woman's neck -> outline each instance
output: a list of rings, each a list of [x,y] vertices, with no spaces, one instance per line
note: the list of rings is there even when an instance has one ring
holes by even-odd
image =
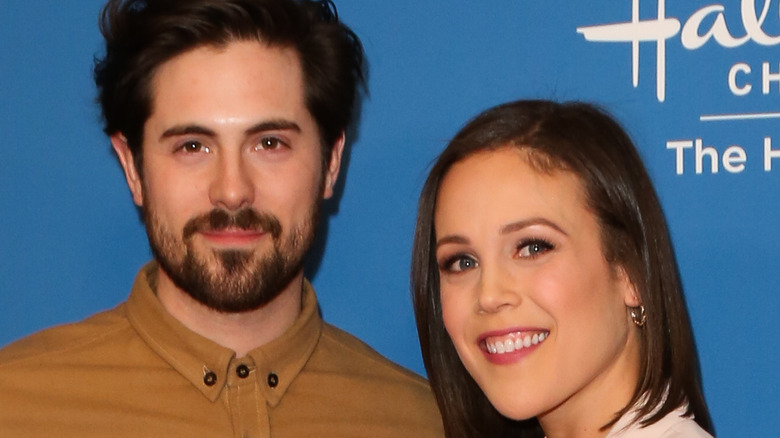
[[[639,353],[638,336],[628,335],[625,347],[610,365],[587,384],[559,405],[537,417],[545,433],[548,438],[605,438],[611,428],[601,429],[615,419],[615,415],[630,403],[639,379]]]

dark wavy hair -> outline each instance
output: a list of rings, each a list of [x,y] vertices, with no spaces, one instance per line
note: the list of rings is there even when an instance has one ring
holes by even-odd
[[[126,138],[137,168],[141,171],[143,128],[152,108],[152,79],[159,66],[176,56],[198,47],[207,46],[221,47],[233,41],[256,40],[273,47],[292,48],[298,53],[303,70],[305,103],[317,124],[323,148],[323,158],[327,158],[335,142],[350,123],[360,84],[365,85],[364,52],[359,39],[351,30],[339,21],[336,9],[331,1],[255,0],[109,0],[102,10],[99,25],[105,40],[105,57],[95,60],[94,75],[104,122],[104,131],[109,135],[121,132]]]
[[[635,146],[620,125],[603,110],[586,103],[558,103],[540,100],[526,100],[504,104],[483,112],[463,127],[437,159],[422,189],[412,254],[411,285],[418,332],[425,366],[441,412],[448,437],[505,436],[542,436],[535,420],[516,422],[502,417],[492,406],[462,364],[442,322],[438,267],[435,258],[436,234],[434,216],[440,184],[452,165],[476,153],[510,147],[524,150],[532,166],[542,172],[567,171],[578,177],[584,189],[588,206],[599,222],[604,253],[608,261],[625,269],[639,294],[648,318],[640,331],[640,377],[631,400],[604,428],[610,426],[632,408],[637,408],[642,426],[653,423],[684,404],[700,426],[712,434],[713,428],[702,390],[698,357],[668,229],[658,198]]]

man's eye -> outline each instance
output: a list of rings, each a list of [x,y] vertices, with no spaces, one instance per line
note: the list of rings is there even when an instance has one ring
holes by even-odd
[[[455,256],[448,259],[442,264],[442,270],[448,272],[454,272],[452,273],[462,272],[473,269],[477,266],[476,260],[469,256]]]
[[[258,149],[267,150],[273,150],[278,149],[284,146],[284,142],[276,137],[263,137],[260,141],[257,147]]]
[[[543,240],[537,239],[521,242],[518,248],[518,256],[525,258],[533,258],[543,254],[553,249],[553,245]]]
[[[188,141],[183,143],[180,148],[183,152],[190,153],[202,152],[209,153],[210,149],[206,146],[204,146],[201,142],[195,141]]]

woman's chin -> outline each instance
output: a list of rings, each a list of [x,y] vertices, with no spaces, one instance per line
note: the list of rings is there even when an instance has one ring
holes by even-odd
[[[528,405],[527,400],[525,402],[514,399],[507,399],[487,398],[490,402],[500,414],[512,420],[518,421],[527,420],[536,417],[541,409],[537,406]]]

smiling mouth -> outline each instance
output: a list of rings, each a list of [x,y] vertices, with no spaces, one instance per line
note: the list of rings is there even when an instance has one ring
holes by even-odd
[[[512,352],[540,344],[548,337],[549,332],[545,331],[537,332],[515,332],[500,336],[491,336],[484,339],[486,351],[490,354],[503,354]]]

